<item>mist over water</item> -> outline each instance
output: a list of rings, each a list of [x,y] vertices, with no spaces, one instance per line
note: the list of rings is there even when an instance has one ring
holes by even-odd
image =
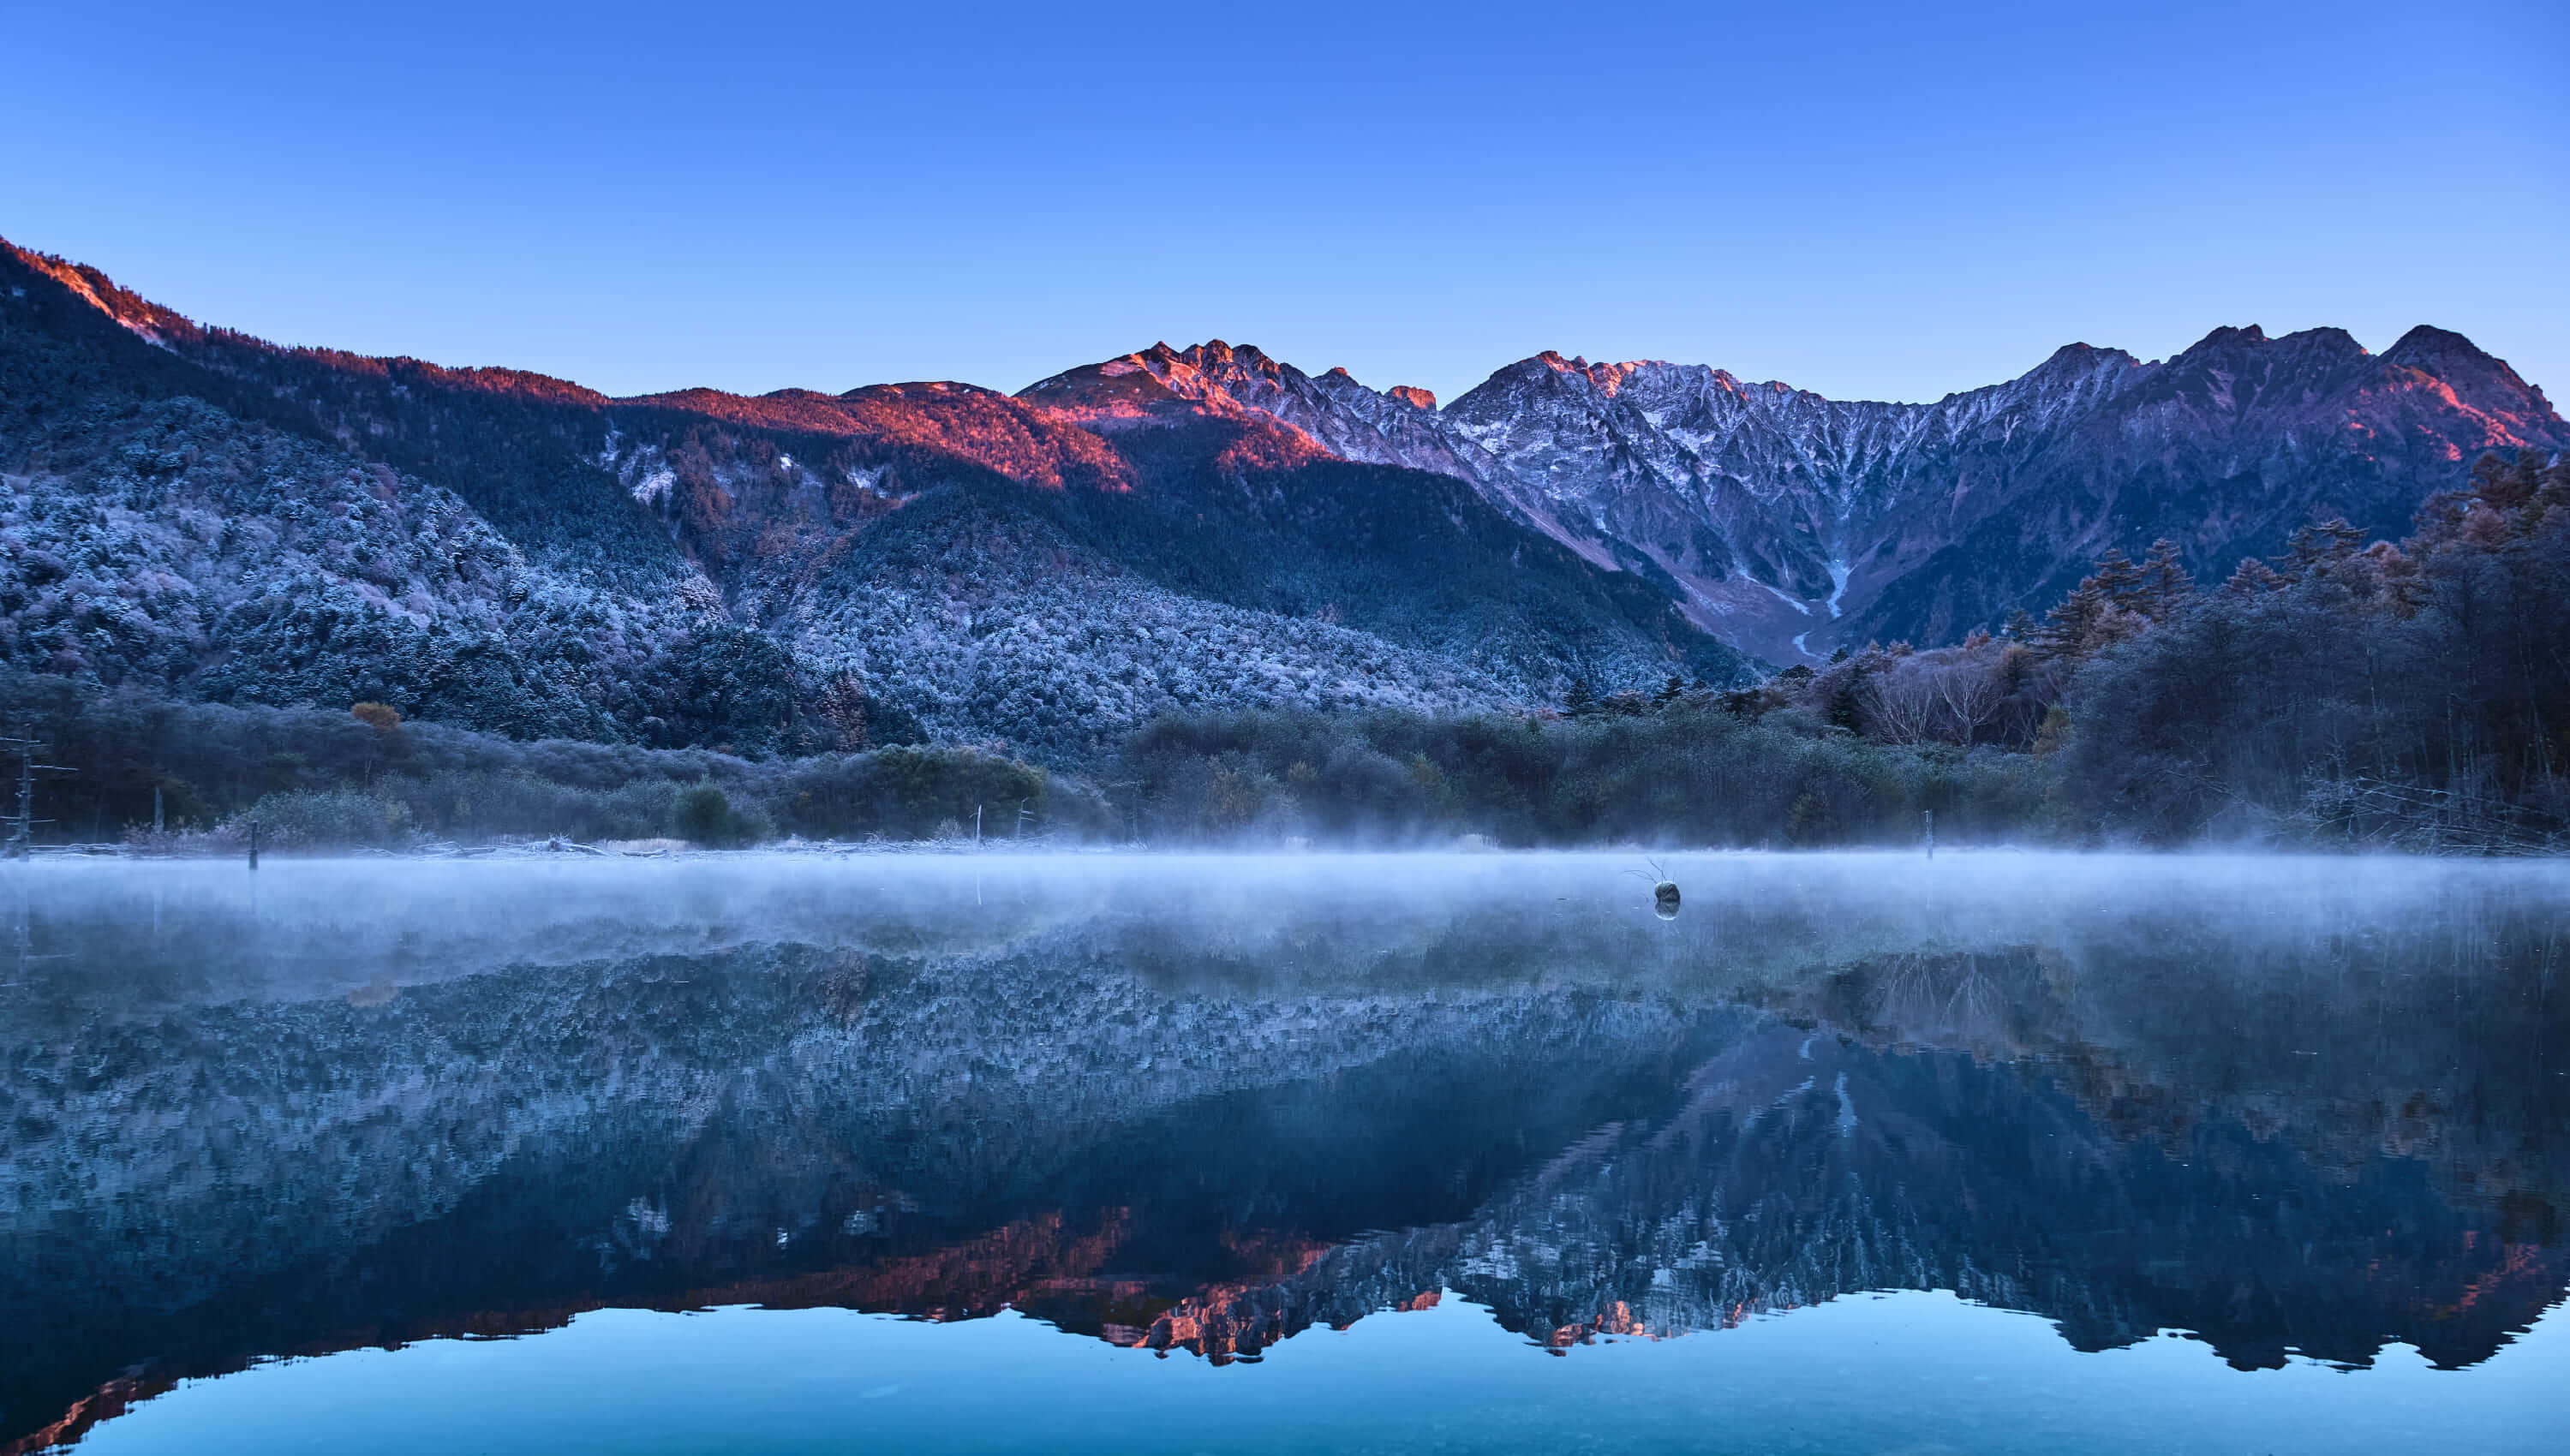
[[[2284,1432],[2279,1449],[2362,1449],[2401,1421],[2531,1450],[2570,1410],[2526,1365],[2570,1376],[2546,1318],[2570,1277],[2560,1219],[2570,1204],[2570,870],[2545,862],[1952,854],[1813,856],[731,856],[638,862],[32,863],[0,871],[0,1446],[80,1439],[110,1449],[292,1449],[297,1439],[552,1449],[497,1396],[437,1398],[439,1336],[530,1334],[474,1353],[474,1390],[517,1389],[540,1368],[587,1389],[602,1431],[642,1400],[674,1450],[698,1427],[768,1450],[869,1437],[961,1446],[977,1401],[1087,1412],[1053,1445],[1129,1445],[1159,1420],[1255,1421],[1287,1450],[1435,1444],[1415,1401],[1499,1410],[1544,1380],[1542,1409],[1434,1439],[1536,1444],[1725,1401],[1743,1448],[1879,1449],[1903,1439],[1989,1449],[2157,1449],[2167,1429],[2076,1414],[2115,1401],[2196,1402],[2204,1439]],[[1739,1399],[1726,1360],[1764,1371],[1765,1404]],[[1684,889],[1674,919],[1653,910],[1662,876]],[[667,1310],[757,1309],[655,1325]],[[1929,1378],[1969,1348],[1971,1374]]]

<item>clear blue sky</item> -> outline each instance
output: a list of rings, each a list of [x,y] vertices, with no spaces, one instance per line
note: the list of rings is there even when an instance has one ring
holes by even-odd
[[[0,4],[0,236],[90,262],[181,311],[284,341],[541,369],[621,394],[703,384],[744,392],[950,377],[1006,388],[1158,340],[1255,342],[1296,363],[1453,394],[1535,350],[1704,362],[1845,397],[1923,399],[2015,375],[2072,339],[2162,357],[2219,324],[2343,325],[2377,350],[2417,321],[2460,329],[2557,393],[2570,389],[2570,8],[2555,0],[2295,4],[1390,4],[696,5]]]

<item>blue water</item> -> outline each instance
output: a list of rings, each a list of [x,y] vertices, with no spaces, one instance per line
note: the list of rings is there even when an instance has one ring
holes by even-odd
[[[193,1382],[102,1429],[90,1442],[99,1453],[574,1452],[1129,1451],[1139,1443],[1176,1453],[1668,1450],[1762,1452],[2557,1452],[2570,1412],[2570,1337],[2555,1318],[2464,1379],[2398,1350],[2361,1373],[2300,1360],[2280,1370],[2234,1372],[2195,1342],[2169,1335],[2098,1355],[2072,1352],[2039,1317],[1967,1305],[1944,1293],[1864,1294],[1686,1339],[1619,1342],[1552,1359],[1495,1325],[1488,1310],[1457,1301],[1300,1335],[1261,1364],[1226,1367],[1068,1338],[1022,1314],[941,1325],[831,1310],[587,1313],[559,1332],[511,1341],[446,1341],[266,1365],[225,1379]]]
[[[1295,1451],[2200,1452],[2551,1451],[2570,1426],[2570,874],[2549,865],[2010,857],[1706,857],[1662,863],[1687,889],[1671,921],[1623,857],[1261,859],[736,858],[644,865],[21,866],[7,872],[0,1012],[0,1452]]]

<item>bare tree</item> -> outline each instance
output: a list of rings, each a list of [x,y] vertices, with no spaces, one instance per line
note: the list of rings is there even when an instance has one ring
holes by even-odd
[[[1995,715],[2009,693],[1999,662],[1976,655],[1960,655],[1932,665],[1928,675],[1952,741],[1969,746],[1980,728]]]
[[[1941,702],[1928,664],[1917,658],[1905,658],[1878,672],[1866,675],[1859,688],[1860,702],[1875,735],[1899,744],[1916,744],[1929,739]]]

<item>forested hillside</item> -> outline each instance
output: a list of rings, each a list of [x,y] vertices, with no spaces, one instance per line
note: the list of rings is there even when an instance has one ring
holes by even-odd
[[[38,733],[79,775],[39,791],[52,838],[111,839],[149,820],[222,836],[250,820],[309,845],[550,834],[743,844],[776,835],[922,837],[1001,804],[1016,831],[1193,842],[1913,844],[1934,819],[1947,840],[2258,841],[2496,851],[2553,848],[2570,828],[2570,488],[2557,452],[2495,452],[2425,501],[2404,543],[2332,519],[2200,581],[2206,542],[2240,540],[2285,507],[2261,496],[2224,505],[2225,532],[2106,555],[2051,611],[1947,642],[1874,642],[1766,676],[1690,622],[1671,575],[1638,558],[1603,567],[1576,531],[1534,529],[1483,472],[1349,460],[1370,438],[1435,443],[1433,400],[1301,375],[1250,349],[1159,350],[1060,375],[1018,396],[941,382],[743,398],[704,390],[620,401],[540,376],[281,348],[191,322],[72,264],[0,246],[0,727]],[[2384,422],[2411,421],[2351,486],[2376,512],[2450,442],[2463,391],[2515,400],[2489,432],[2551,430],[2542,396],[2445,335],[2369,363],[2332,339],[2239,336],[2161,369],[2083,358],[2053,393],[2171,420],[2282,404],[2310,358],[2360,384],[2389,369]],[[1545,389],[1603,388],[1615,419],[1656,384],[1560,366]],[[2167,510],[2204,495],[2173,477],[2130,485]],[[1988,407],[2037,409],[2032,384]]]
[[[1534,706],[1579,676],[1633,684],[1670,672],[1730,682],[1744,661],[1681,618],[1665,589],[1585,563],[1444,476],[1339,461],[1275,420],[1186,417],[1110,440],[1058,413],[966,385],[924,384],[746,399],[703,390],[623,402],[540,376],[283,348],[192,322],[78,266],[0,244],[0,659],[25,670],[216,701],[339,708],[365,700],[468,728],[763,755],[848,750],[926,739],[989,743],[1064,763],[1159,713],[1212,706],[1445,710]]]
[[[1729,692],[1696,691],[1673,679],[1655,694],[1579,692],[1559,722],[1231,715],[1161,722],[1126,746],[1140,815],[1162,835],[1199,840],[1300,833],[1375,840],[1478,832],[1507,843],[1644,842],[1765,846],[1921,843],[1931,828],[1950,842],[2251,843],[2476,853],[2540,853],[2570,846],[2570,463],[2530,455],[2484,458],[2465,487],[2428,501],[2405,543],[2372,542],[2341,521],[2306,529],[2275,558],[2247,558],[2222,582],[2194,582],[2167,542],[2138,562],[2114,551],[2046,616],[1948,648],[1873,647]]]

